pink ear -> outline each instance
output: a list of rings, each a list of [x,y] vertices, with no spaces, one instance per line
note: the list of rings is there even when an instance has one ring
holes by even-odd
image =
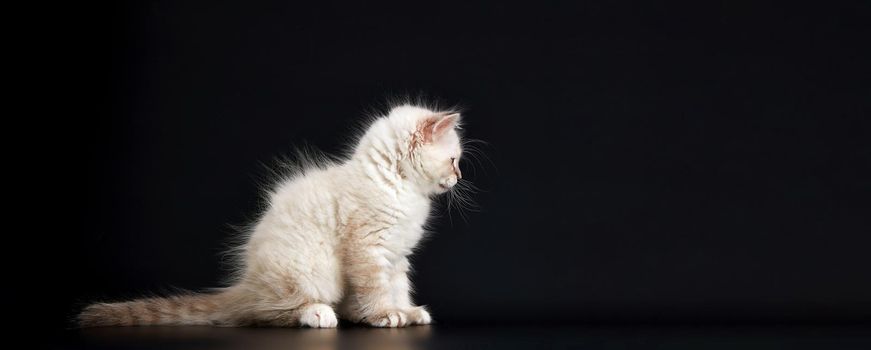
[[[423,126],[423,133],[425,142],[432,142],[440,138],[450,130],[456,127],[459,120],[460,115],[458,112],[443,116],[435,116],[428,119]]]

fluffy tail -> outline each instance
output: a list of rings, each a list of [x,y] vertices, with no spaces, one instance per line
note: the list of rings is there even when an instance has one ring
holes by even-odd
[[[190,294],[159,298],[149,298],[117,303],[97,303],[86,307],[78,316],[78,322],[81,327],[124,326],[167,325],[211,325],[219,323],[218,314],[221,308],[221,294]]]

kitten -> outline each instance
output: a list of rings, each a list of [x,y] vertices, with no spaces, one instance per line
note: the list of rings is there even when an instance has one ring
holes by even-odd
[[[268,208],[256,224],[239,253],[238,275],[231,286],[203,294],[176,295],[164,298],[148,298],[118,303],[99,303],[88,306],[78,317],[80,326],[183,325],[245,326],[250,325],[281,326],[337,327],[337,317],[378,327],[398,327],[431,323],[431,316],[425,308],[412,303],[408,273],[410,266],[408,258],[423,234],[433,197],[450,191],[462,177],[459,167],[462,145],[458,129],[459,113],[433,111],[413,105],[400,105],[374,121],[360,139],[350,156],[342,162],[309,167],[280,183],[272,191]]]

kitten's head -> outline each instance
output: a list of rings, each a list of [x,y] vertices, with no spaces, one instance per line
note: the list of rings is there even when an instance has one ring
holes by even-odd
[[[462,153],[462,145],[460,135],[457,131],[461,114],[453,112],[436,112],[420,107],[405,105],[392,109],[388,117],[394,126],[406,132],[408,136],[406,141],[407,153],[400,165],[400,171],[419,185],[426,194],[439,194],[449,191],[463,177],[458,164]]]

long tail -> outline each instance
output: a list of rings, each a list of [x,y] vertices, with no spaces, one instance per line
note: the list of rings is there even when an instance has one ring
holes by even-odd
[[[97,303],[86,307],[78,316],[78,322],[81,327],[124,326],[167,325],[214,325],[220,323],[219,315],[222,308],[222,296],[220,292],[216,294],[193,294],[173,296],[164,298],[147,298],[117,303]]]

